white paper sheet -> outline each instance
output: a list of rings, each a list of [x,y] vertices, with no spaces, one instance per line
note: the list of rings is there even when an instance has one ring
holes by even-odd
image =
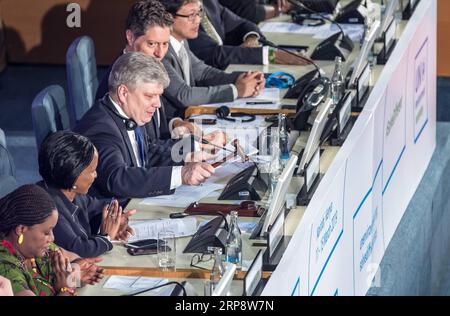
[[[161,219],[141,221],[130,221],[129,226],[135,230],[135,234],[129,238],[128,242],[131,242],[148,239],[157,239],[158,236],[158,232],[165,230],[174,232],[176,237],[184,237],[193,235],[197,230],[197,221],[195,217],[184,217],[186,218],[174,219]]]
[[[280,89],[276,88],[265,88],[258,97],[250,98],[240,98],[232,102],[218,103],[202,105],[202,107],[215,107],[226,106],[230,108],[237,108],[260,109],[280,109]],[[249,104],[255,102],[259,104]]]
[[[183,185],[176,189],[175,194],[148,198],[144,199],[140,204],[148,205],[169,206],[183,208],[208,196],[215,191],[223,189],[225,186],[224,184],[208,183],[204,183],[203,185],[197,186],[193,186]]]
[[[340,31],[336,24],[326,24],[319,26],[305,26],[290,22],[268,22],[263,25],[261,29],[262,32],[277,33],[291,33],[309,35],[313,35],[314,38],[319,39],[324,39]],[[340,24],[344,31],[352,40],[356,42],[360,41],[364,33],[364,29],[363,25],[353,24]]]
[[[168,282],[168,279],[156,278],[144,277],[122,276],[110,276],[103,286],[103,288],[108,289],[113,289],[122,291],[127,292],[132,292],[149,288]]]
[[[252,163],[248,162],[244,163],[240,162],[231,162],[229,163],[223,164],[223,165],[216,169],[216,171],[214,175],[205,182],[208,182],[215,183],[227,177],[230,177],[235,175],[252,165]]]

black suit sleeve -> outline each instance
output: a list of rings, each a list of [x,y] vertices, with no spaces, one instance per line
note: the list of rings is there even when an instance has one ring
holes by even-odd
[[[266,15],[264,5],[259,4],[259,1],[255,0],[249,0],[245,1],[241,0],[219,0],[220,4],[233,12],[243,18],[257,24],[264,20]]]
[[[253,32],[258,34],[262,37],[260,30],[255,24],[240,17],[221,5],[217,1],[211,0],[205,3],[205,13],[220,35],[223,41],[224,45],[219,45],[209,37],[203,27],[200,27],[199,36],[195,39],[189,41],[190,48],[197,56],[207,64],[220,69],[224,69],[230,64],[263,64],[263,48],[245,48],[238,46],[243,43],[244,38],[248,33]]]
[[[238,46],[226,45],[220,46],[207,35],[202,27],[199,32],[199,36],[193,40],[189,40],[189,44],[192,50],[198,58],[202,60],[207,64],[213,67],[224,70],[231,64],[263,64],[263,55],[262,48],[247,48]]]
[[[160,167],[152,167],[146,168],[130,166],[124,159],[124,156],[129,154],[122,152],[124,149],[121,137],[112,133],[106,133],[108,126],[104,127],[99,127],[98,131],[104,131],[91,136],[90,137],[98,150],[100,159],[97,169],[98,177],[95,184],[98,189],[107,196],[115,195],[118,198],[143,198],[151,196],[172,194],[175,191],[170,189],[172,166]]]
[[[59,246],[76,253],[81,257],[86,258],[95,257],[99,256],[112,249],[113,245],[104,237],[93,235],[89,237],[89,232],[78,234],[73,229],[72,225],[66,217],[60,216],[58,223],[53,230],[56,242]]]

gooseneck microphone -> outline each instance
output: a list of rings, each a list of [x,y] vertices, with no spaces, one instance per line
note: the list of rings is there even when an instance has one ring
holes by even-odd
[[[353,42],[346,34],[344,30],[341,25],[337,22],[331,19],[319,12],[315,11],[311,9],[305,5],[299,0],[286,0],[289,2],[294,5],[298,6],[311,13],[319,16],[323,19],[330,22],[331,23],[336,25],[340,30],[341,35],[342,33],[342,43],[346,49],[351,50],[349,51],[353,50],[354,46]]]
[[[321,76],[326,73],[311,59],[307,57],[299,55],[295,53],[283,48],[264,38],[260,38],[259,41],[262,44],[285,52],[298,58],[307,62],[315,67],[318,72],[319,77],[323,77]]]

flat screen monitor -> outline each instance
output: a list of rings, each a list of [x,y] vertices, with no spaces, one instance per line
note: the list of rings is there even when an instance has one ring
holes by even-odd
[[[380,25],[380,21],[375,21],[372,25],[369,32],[365,37],[362,45],[358,57],[348,71],[353,70],[350,80],[348,84],[350,86],[354,86],[358,77],[359,77],[361,73],[364,69],[368,59],[370,51],[371,51],[375,41],[378,36],[379,32]]]
[[[380,35],[387,30],[391,22],[395,17],[395,11],[398,6],[398,0],[384,0],[388,2],[383,16],[381,21],[380,28]]]
[[[261,235],[264,235],[268,230],[269,226],[273,224],[278,215],[283,208],[283,206],[286,200],[286,196],[288,191],[289,185],[291,181],[298,158],[298,156],[293,154],[290,158],[287,164],[279,178],[275,189],[273,195],[271,203],[267,211],[266,217],[265,217],[261,232]]]
[[[319,112],[315,118],[311,131],[301,157],[299,166],[298,173],[302,173],[304,170],[306,164],[312,159],[318,148],[320,144],[320,140],[325,126],[329,118],[329,114],[332,104],[332,100],[329,98],[319,106]]]

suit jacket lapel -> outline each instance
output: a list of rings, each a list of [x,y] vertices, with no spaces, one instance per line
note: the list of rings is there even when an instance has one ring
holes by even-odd
[[[184,44],[184,46],[186,50],[189,57],[189,68],[190,80],[190,84],[192,87],[196,86],[195,81],[194,75],[193,74],[193,70],[192,61],[190,58],[191,54],[193,54],[191,50],[190,49],[189,45],[187,41],[185,41]]]
[[[138,166],[137,160],[132,147],[128,133],[125,127],[125,125],[122,119],[121,119],[117,116],[111,113],[112,114],[110,114],[117,126],[122,136],[128,152],[130,160],[132,161],[133,166]],[[105,96],[104,100],[103,102],[105,106],[109,108],[109,111],[115,111],[114,105],[112,103],[109,98],[109,96]]]
[[[183,70],[182,64],[175,51],[172,46],[173,45],[169,45],[169,53],[174,57],[172,58],[176,61],[177,67],[178,65],[177,71],[180,73],[184,80],[186,80]]]

